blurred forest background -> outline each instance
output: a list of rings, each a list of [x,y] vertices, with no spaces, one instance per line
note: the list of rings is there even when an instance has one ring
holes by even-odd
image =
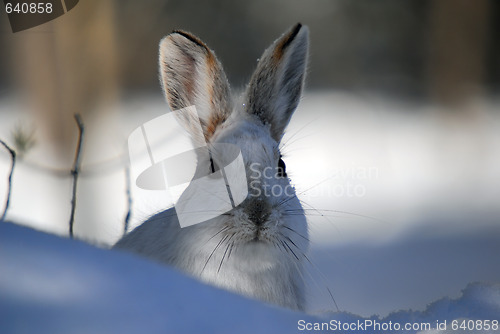
[[[311,51],[308,89],[330,89],[389,95],[394,98],[435,101],[446,104],[459,104],[469,98],[491,96],[498,92],[500,84],[500,2],[492,0],[381,0],[377,1],[321,0],[312,1],[284,0],[229,1],[157,0],[142,1],[82,0],[76,9],[53,22],[16,34],[11,33],[5,13],[1,12],[0,97],[20,91],[35,105],[40,125],[51,128],[46,133],[64,144],[72,134],[65,124],[75,112],[88,112],[97,104],[138,92],[158,92],[157,55],[158,40],[174,29],[183,29],[199,35],[218,54],[233,86],[243,88],[263,49],[295,21],[308,25],[311,32]]]
[[[106,0],[82,0],[75,8],[60,18],[32,29],[12,34],[5,11],[0,12],[0,107],[0,129],[3,123],[3,139],[12,144],[15,140],[8,136],[14,129],[16,116],[6,117],[9,111],[28,119],[24,134],[29,137],[31,127],[35,128],[37,146],[47,148],[37,156],[43,156],[50,166],[67,171],[73,161],[77,135],[73,114],[80,113],[89,128],[100,127],[101,134],[109,135],[104,143],[103,137],[87,133],[84,166],[112,159],[116,152],[102,150],[112,139],[112,127],[108,122],[121,111],[115,106],[136,96],[161,96],[157,70],[158,43],[160,39],[174,29],[190,30],[214,49],[225,69],[233,88],[243,89],[262,51],[276,38],[297,21],[309,26],[311,46],[307,90],[345,92],[359,96],[380,96],[384,99],[443,106],[440,112],[455,114],[476,112],[464,107],[471,101],[496,100],[500,89],[500,2],[492,0],[326,0],[304,1],[295,0],[211,1],[177,0],[162,1]],[[126,140],[126,133],[114,143],[121,146]],[[81,207],[88,212],[100,212],[87,208],[83,197]],[[39,162],[35,151],[30,160]],[[9,158],[2,151],[4,163]],[[105,219],[95,217],[89,222]],[[50,188],[58,186],[45,184]]]
[[[160,39],[175,28],[190,31],[202,38],[219,56],[233,85],[239,87],[244,85],[263,49],[287,28],[296,22],[308,25],[311,31],[311,54],[308,87],[313,88],[377,92],[401,98],[420,99],[432,98],[445,102],[459,100],[472,94],[490,95],[498,91],[500,83],[500,4],[493,0],[403,0],[354,1],[344,0],[318,0],[314,1],[282,0],[231,1],[227,0],[204,1],[184,0],[115,1],[82,0],[75,12],[70,12],[54,22],[16,34],[11,33],[5,13],[1,14],[0,88],[3,95],[31,81],[39,79],[40,84],[30,83],[32,91],[53,85],[71,100],[80,95],[73,103],[84,108],[80,101],[98,100],[100,95],[108,96],[111,89],[125,94],[136,91],[158,90],[156,48]],[[55,81],[48,66],[57,67],[59,81]]]

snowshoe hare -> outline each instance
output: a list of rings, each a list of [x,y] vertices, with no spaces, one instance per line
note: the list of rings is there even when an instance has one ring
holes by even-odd
[[[279,147],[285,129],[300,100],[308,55],[308,28],[298,23],[273,43],[263,54],[239,104],[233,101],[228,81],[221,65],[213,52],[199,38],[182,31],[175,31],[160,41],[159,61],[161,81],[168,104],[173,111],[193,105],[197,108],[205,141],[208,146],[221,143],[237,145],[244,160],[249,194],[243,202],[232,210],[207,222],[181,228],[174,208],[156,214],[118,241],[114,247],[134,252],[176,267],[188,274],[214,285],[263,301],[298,310],[304,310],[304,294],[303,265],[309,245],[307,224],[304,212],[287,175]],[[207,163],[206,169],[214,168]]]

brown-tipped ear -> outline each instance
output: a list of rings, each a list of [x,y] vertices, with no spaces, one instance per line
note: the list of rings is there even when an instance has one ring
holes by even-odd
[[[298,23],[266,49],[260,60],[247,88],[246,97],[247,112],[254,114],[265,124],[270,124],[272,138],[279,142],[289,121],[299,102],[305,76],[308,53],[308,28]]]
[[[163,38],[160,43],[159,60],[161,83],[170,108],[174,111],[194,105],[198,112],[199,119],[205,138],[194,138],[198,141],[208,141],[216,130],[217,126],[226,120],[232,110],[232,103],[230,97],[230,90],[228,81],[221,65],[212,51],[199,39],[194,35],[181,31],[175,31]],[[193,134],[198,133],[190,126],[196,119],[179,119],[181,125]]]

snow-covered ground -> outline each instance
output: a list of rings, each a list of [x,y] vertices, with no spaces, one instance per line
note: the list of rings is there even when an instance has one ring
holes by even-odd
[[[81,242],[62,238],[5,222],[0,222],[0,332],[5,334],[32,333],[48,334],[143,333],[287,333],[339,332],[378,333],[396,332],[415,333],[437,333],[436,328],[447,329],[446,333],[456,332],[454,325],[462,332],[497,333],[500,316],[500,284],[470,284],[457,299],[444,298],[429,305],[425,311],[400,311],[383,318],[374,316],[364,317],[347,313],[326,313],[313,316],[290,311],[251,300],[202,284],[171,269],[130,254],[96,248]],[[478,331],[462,331],[459,326],[467,326]]]
[[[461,298],[463,289],[470,283],[483,282],[466,289],[466,296],[497,291],[489,284],[500,283],[500,206],[500,117],[497,104],[473,103],[455,111],[384,101],[380,99],[325,92],[305,94],[285,137],[283,150],[288,172],[296,186],[309,218],[312,244],[311,257],[313,264],[308,268],[309,308],[311,312],[337,311],[327,289],[331,291],[340,310],[363,317],[388,316],[392,311],[411,309],[423,312],[431,302],[444,298]],[[165,103],[159,94],[155,97],[135,98],[125,101],[109,114],[95,113],[85,118],[86,132],[82,174],[80,178],[75,233],[77,237],[98,244],[110,245],[121,235],[126,211],[125,176],[118,160],[112,158],[122,155],[127,136],[138,126],[167,111]],[[55,165],[50,149],[41,140],[16,168],[11,206],[7,219],[54,234],[67,235],[71,193],[71,178],[43,169],[39,166],[69,170],[70,165]],[[51,270],[73,280],[68,262],[78,261],[70,257],[77,249],[94,254],[81,261],[98,271],[108,266],[123,274],[130,262],[145,264],[141,261],[51,236],[4,226],[1,232],[0,261],[23,263],[54,261]],[[135,226],[151,214],[170,205],[165,192],[149,193],[133,187],[133,205],[131,226]],[[0,138],[10,142],[11,132],[19,122],[30,125],[30,115],[14,96],[0,103]],[[140,277],[149,283],[129,281],[122,284],[148,285],[158,275],[174,281],[191,281],[164,268],[148,264],[153,272]],[[74,287],[76,294],[89,295],[67,282],[54,281],[62,292],[53,291],[52,296],[34,295],[41,305],[55,297],[62,298]],[[0,209],[4,202],[9,159],[4,150],[0,150]],[[82,282],[87,289],[108,288],[118,274],[105,271],[92,287],[92,280]],[[22,256],[4,245],[7,239],[10,245],[38,245],[41,249],[50,248],[46,261],[41,260],[42,251],[29,249]],[[2,282],[12,282],[12,275],[5,275],[2,265],[0,272]],[[30,277],[21,271],[31,269],[20,266],[14,277]],[[462,298],[455,302],[465,307],[471,305]],[[99,279],[107,275],[112,277],[103,284]],[[232,305],[235,297],[230,295],[227,305]],[[114,260],[128,265],[111,265]],[[181,286],[191,289],[190,282]],[[81,277],[93,277],[94,272]],[[0,320],[17,318],[13,315]],[[284,320],[291,314],[285,311]],[[104,310],[108,304],[102,300]],[[130,312],[140,312],[137,307]]]

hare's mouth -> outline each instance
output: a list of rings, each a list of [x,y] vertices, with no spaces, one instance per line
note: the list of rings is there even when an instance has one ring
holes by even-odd
[[[261,236],[255,236],[255,237],[247,239],[248,240],[244,242],[244,245],[252,247],[254,247],[263,248],[261,247],[267,248],[268,245],[269,247],[272,243],[268,238]]]
[[[267,244],[271,243],[271,241],[265,232],[265,229],[258,228],[254,233],[253,237],[250,237],[248,243],[252,243]]]
[[[241,234],[240,235],[239,239],[241,244],[259,244],[268,243],[269,239],[265,236],[265,234],[260,231],[261,230],[257,228],[257,229],[248,230]]]
[[[247,242],[252,243],[266,243],[269,241],[266,239],[261,237],[255,236],[255,237]]]

